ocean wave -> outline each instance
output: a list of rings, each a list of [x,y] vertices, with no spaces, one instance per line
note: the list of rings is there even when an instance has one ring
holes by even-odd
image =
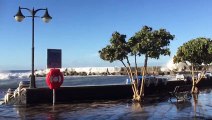
[[[4,80],[13,79],[24,79],[29,78],[29,77],[31,73],[29,72],[22,73],[18,72],[14,73],[10,72],[9,73],[7,72],[4,72],[0,73],[0,80]]]
[[[60,71],[64,73],[64,75],[68,76],[71,75],[71,76],[78,75],[76,76],[89,75],[100,76],[104,75],[101,73],[114,73],[113,75],[117,75],[115,73],[119,73],[121,70],[121,68],[119,67],[83,67],[79,68],[80,67],[76,68],[61,68]],[[29,70],[9,70],[7,71],[0,71],[0,80],[17,79],[25,79],[30,77],[31,73],[31,71]],[[35,70],[35,76],[40,77],[45,77],[46,75],[49,71],[49,69],[45,69],[41,70]]]

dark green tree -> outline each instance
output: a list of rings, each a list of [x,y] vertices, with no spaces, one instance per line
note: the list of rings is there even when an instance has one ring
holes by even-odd
[[[170,41],[174,39],[174,35],[172,35],[164,29],[154,30],[150,27],[146,26],[143,27],[143,28],[132,37],[136,43],[132,48],[135,54],[136,52],[138,56],[145,55],[145,57],[144,66],[146,71],[147,66],[148,58],[152,58],[159,59],[160,55],[170,55],[170,50],[168,47],[170,43]]]
[[[131,50],[127,44],[126,39],[125,41],[126,35],[123,35],[117,32],[115,32],[112,34],[112,38],[110,40],[110,45],[107,45],[106,47],[99,51],[100,57],[101,59],[112,62],[117,61],[121,61],[121,62],[124,66],[126,69],[132,84],[132,89],[134,94],[133,99],[137,98],[138,97],[137,86],[133,81],[133,76],[130,62],[129,61],[128,55],[131,51]],[[125,59],[127,62],[128,68],[126,65],[124,61]]]
[[[147,64],[148,58],[154,58],[159,59],[160,55],[170,55],[170,51],[168,47],[166,47],[170,44],[170,40],[174,40],[174,36],[172,35],[164,29],[155,30],[153,31],[151,27],[145,26],[144,27],[126,42],[126,35],[123,35],[117,32],[112,33],[112,37],[110,40],[110,45],[107,45],[106,47],[99,51],[100,57],[104,60],[112,62],[117,60],[121,61],[127,70],[127,72],[130,78],[132,83],[132,87],[134,94],[133,99],[136,101],[142,101],[144,94],[144,77],[142,77],[142,84],[140,90],[138,90],[138,74],[137,61],[137,56],[145,55],[145,61],[143,72],[143,76],[145,76],[147,67]],[[128,57],[129,55],[133,55],[135,59],[135,71],[137,78],[135,81],[133,77],[133,76],[130,62]],[[127,60],[127,67],[123,60]]]
[[[204,68],[201,72],[202,73],[200,78],[199,76],[196,80],[195,78],[194,71],[194,67],[197,67],[203,65],[201,64],[207,65],[211,63],[212,61],[212,43],[211,39],[207,38],[199,37],[200,38],[193,39],[185,43],[181,46],[179,47],[177,52],[173,59],[173,62],[176,63],[183,62],[187,61],[191,63],[192,71],[192,82],[193,80],[192,89],[192,93],[193,93],[197,92],[195,90],[196,86],[198,83],[202,78],[204,74],[205,70]]]
[[[170,43],[170,41],[174,39],[174,35],[172,35],[164,29],[154,30],[151,27],[145,26],[138,32],[136,33],[135,34],[129,41],[129,45],[132,51],[132,53],[135,57],[135,60],[137,55],[139,56],[143,55],[145,56],[143,72],[143,76],[147,73],[147,66],[148,58],[152,58],[159,59],[160,55],[170,55],[170,50],[168,47]],[[144,92],[144,77],[143,77],[140,91],[140,95],[143,96]]]

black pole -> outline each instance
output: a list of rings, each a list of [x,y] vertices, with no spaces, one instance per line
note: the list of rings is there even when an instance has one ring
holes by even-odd
[[[33,7],[32,14],[32,71],[30,84],[30,88],[36,88],[35,81],[34,68],[34,22],[35,12]]]
[[[41,18],[52,19],[51,15],[50,17],[47,10],[47,8],[45,9],[39,9],[35,10],[34,8],[31,10],[27,8],[23,8],[19,7],[19,11],[18,12],[14,17],[21,17],[22,19],[26,17],[21,13],[21,9],[23,9],[28,10],[31,14],[33,16],[26,16],[28,17],[32,17],[32,66],[31,75],[30,88],[36,88],[35,78],[34,71],[34,18],[38,16],[35,16],[36,12],[37,12],[41,10],[45,10],[46,12],[44,16]],[[23,20],[18,20],[18,22],[20,22]]]

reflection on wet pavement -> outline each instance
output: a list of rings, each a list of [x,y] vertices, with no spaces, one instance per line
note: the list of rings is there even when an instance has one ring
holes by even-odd
[[[102,101],[89,103],[71,104],[56,104],[54,107],[50,104],[33,105],[21,106],[10,106],[0,105],[0,119],[44,119],[53,120],[57,119],[76,120],[106,120],[104,119],[111,120],[122,119],[129,120],[133,119],[134,120],[148,119],[152,120],[159,119],[212,119],[212,103],[211,99],[212,97],[212,93],[210,89],[206,89],[208,90],[201,91],[196,101],[194,95],[190,101],[180,102],[172,102],[165,100],[157,102],[157,99],[153,102],[148,102],[148,99],[141,104],[137,103],[133,103],[129,100],[111,101]]]

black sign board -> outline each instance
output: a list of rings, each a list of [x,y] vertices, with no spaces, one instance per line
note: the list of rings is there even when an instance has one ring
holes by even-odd
[[[61,68],[62,66],[62,53],[61,49],[47,49],[47,68]]]

